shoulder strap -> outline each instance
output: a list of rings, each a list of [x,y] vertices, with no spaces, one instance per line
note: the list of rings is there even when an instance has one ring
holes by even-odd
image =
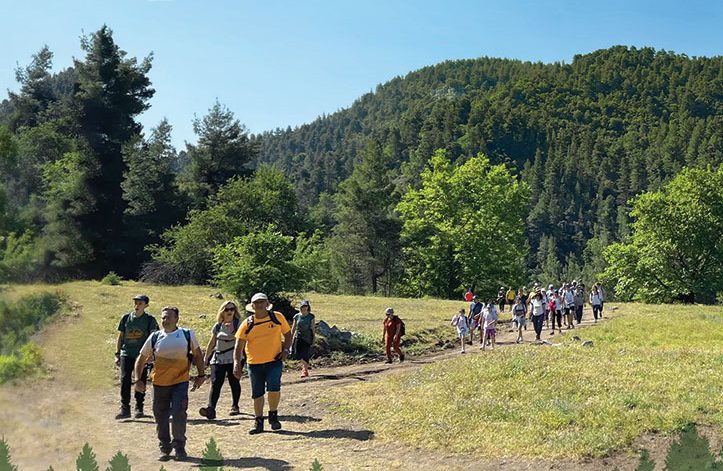
[[[246,331],[246,335],[248,335],[253,328],[254,326],[254,318],[253,314],[249,316],[248,316],[246,320],[247,322]]]
[[[151,346],[153,351],[155,351],[155,346],[157,342],[160,331],[154,331],[151,336]]]
[[[270,310],[269,313],[270,318],[273,323],[279,325],[281,325],[281,323],[278,319],[275,314],[275,312]]]
[[[191,361],[193,357],[192,349],[191,344],[191,337],[190,332],[188,329],[182,328],[181,329],[186,339],[187,343],[187,354],[189,361]]]
[[[233,325],[234,331],[237,331],[239,327],[241,322],[239,318],[234,317],[233,320]]]
[[[127,330],[127,324],[130,317],[130,313],[127,313],[123,316],[121,324],[123,325],[123,332],[125,333]]]
[[[213,329],[213,333],[215,334],[218,334],[221,328],[221,323],[218,323],[218,322],[214,325]]]

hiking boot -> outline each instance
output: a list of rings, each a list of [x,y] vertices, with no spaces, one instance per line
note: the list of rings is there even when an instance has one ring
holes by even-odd
[[[144,412],[143,407],[136,406],[134,413],[134,417],[135,419],[139,419],[144,417]]]
[[[394,362],[390,359],[389,359],[385,361],[385,364],[390,364]]]
[[[277,430],[281,429],[281,424],[278,419],[278,411],[269,411],[268,420],[272,430]]]
[[[118,413],[115,417],[116,420],[124,419],[132,417],[131,416],[130,411],[130,407],[128,406],[121,406],[121,407]]]
[[[175,458],[176,460],[180,460],[182,461],[188,458],[188,454],[187,453],[184,446],[178,446],[175,450]]]
[[[265,430],[263,430],[264,426],[263,417],[255,417],[255,427],[247,432],[252,435],[261,433]]]
[[[158,458],[158,461],[163,461],[161,462],[169,461],[171,458],[169,451],[164,450],[160,450]]]
[[[208,407],[203,407],[199,409],[199,414],[209,420],[214,420],[216,417],[216,412],[214,408]]]
[[[230,416],[235,416],[240,415],[240,411],[238,406],[232,406],[229,413]]]
[[[403,354],[402,353],[399,357],[399,361],[402,362],[406,361],[405,360],[405,355]]]

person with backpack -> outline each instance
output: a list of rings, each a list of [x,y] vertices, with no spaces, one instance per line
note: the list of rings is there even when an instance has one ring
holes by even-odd
[[[171,449],[175,450],[176,460],[185,460],[188,456],[185,448],[186,440],[188,394],[191,362],[194,362],[198,373],[193,383],[192,391],[201,386],[206,378],[204,360],[196,335],[192,330],[178,327],[180,313],[178,308],[173,306],[165,306],[161,313],[162,329],[153,333],[143,345],[135,365],[135,373],[138,378],[147,361],[151,358],[155,359],[151,377],[153,385],[153,410],[160,450],[159,461],[169,461]],[[146,385],[141,381],[135,381],[135,390],[144,393]],[[173,419],[169,425],[171,415]]]
[[[242,353],[246,353],[246,362],[251,388],[255,418],[255,424],[248,434],[262,433],[264,428],[264,415],[265,395],[268,395],[268,421],[272,430],[281,430],[281,424],[278,418],[278,408],[281,397],[281,379],[284,361],[289,357],[292,340],[291,329],[282,313],[271,310],[273,306],[265,293],[257,293],[252,296],[250,303],[246,305],[246,310],[251,313],[241,324],[236,333],[236,342],[234,352],[234,374],[240,379],[242,364]]]
[[[550,336],[554,335],[555,331],[555,322],[557,322],[558,330],[561,335],[562,314],[561,309],[561,301],[554,288],[549,296],[549,308],[552,326]]]
[[[308,378],[309,363],[311,354],[311,350],[315,337],[315,316],[310,310],[310,302],[307,300],[302,300],[299,307],[299,313],[295,314],[291,328],[292,332],[292,346],[293,358],[300,361],[302,366],[301,378]]]
[[[483,326],[482,329],[482,336],[480,349],[485,350],[488,340],[493,350],[495,348],[496,340],[496,325],[498,320],[498,316],[495,305],[490,300],[482,313]]]
[[[134,305],[134,310],[123,315],[118,325],[118,331],[117,346],[115,356],[115,364],[120,370],[120,381],[121,407],[115,418],[120,419],[130,418],[130,401],[132,377],[136,360],[143,345],[152,332],[158,331],[159,327],[156,319],[145,311],[149,303],[148,296],[140,294],[133,297]],[[142,418],[144,414],[144,404],[145,396],[144,392],[135,391],[135,418]],[[146,383],[148,375],[148,368],[144,368],[135,379]]]
[[[508,287],[510,288],[506,291],[506,300],[511,309],[515,302],[516,297],[516,293],[515,291],[512,287]]]
[[[389,364],[393,363],[392,348],[399,357],[399,362],[404,362],[405,356],[400,347],[401,338],[405,332],[404,323],[395,313],[392,307],[388,307],[385,311],[385,319],[383,324],[384,328],[383,333],[383,341],[385,345],[387,360],[385,363]]]
[[[498,292],[497,299],[497,303],[499,307],[499,312],[503,314],[504,310],[506,301],[505,287],[501,287]]]
[[[526,309],[519,296],[514,299],[515,300],[514,304],[512,308],[513,321],[516,326],[518,333],[516,343],[523,343],[523,329],[526,325]]]
[[[574,292],[575,310],[575,316],[576,324],[580,324],[582,320],[585,297],[584,294],[584,288],[582,285],[578,284]]]
[[[589,298],[593,313],[594,318],[594,322],[597,323],[598,318],[602,311],[602,296],[599,289],[597,284],[594,284],[590,293]]]
[[[452,318],[451,323],[456,328],[457,334],[460,340],[461,344],[461,354],[465,354],[465,342],[468,330],[468,323],[464,308],[460,308],[457,314]]]
[[[567,329],[574,329],[573,319],[575,311],[575,300],[574,293],[569,283],[565,283],[563,289],[562,294],[562,298],[563,308],[566,319],[567,325]]]
[[[533,324],[536,336],[536,341],[539,342],[544,322],[544,318],[545,308],[544,304],[543,296],[542,292],[538,290],[534,295],[530,303],[530,314]]]
[[[472,345],[474,340],[474,332],[478,329],[481,324],[481,314],[484,304],[480,302],[477,296],[475,294],[469,308],[468,327],[470,337],[469,344]]]
[[[204,365],[210,365],[211,371],[210,377],[211,385],[208,398],[208,405],[199,410],[200,415],[214,421],[216,417],[216,407],[224,381],[227,380],[232,394],[232,406],[229,413],[230,416],[240,415],[239,404],[241,390],[240,381],[233,375],[233,351],[235,347],[235,334],[240,325],[240,316],[236,304],[230,300],[221,304],[217,314],[217,321],[211,330],[211,336],[206,349],[204,360]]]

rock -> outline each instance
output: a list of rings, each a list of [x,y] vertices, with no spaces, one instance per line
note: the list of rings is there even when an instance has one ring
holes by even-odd
[[[548,340],[544,340],[543,339],[542,344],[550,346],[554,345],[553,343]]]
[[[584,347],[592,347],[593,345],[593,341],[586,341],[581,345]]]
[[[206,314],[203,314],[203,313],[198,316],[201,319],[206,319],[207,315],[206,317]]]
[[[576,335],[571,338],[575,341],[579,341],[582,339],[578,336]]]
[[[618,310],[618,306],[614,306],[610,309],[614,311]]]
[[[212,294],[208,297],[219,299],[224,299],[223,294],[219,292],[217,292]]]

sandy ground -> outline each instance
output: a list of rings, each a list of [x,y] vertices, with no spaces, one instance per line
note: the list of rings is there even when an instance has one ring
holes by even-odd
[[[530,470],[549,469],[562,470],[635,469],[638,462],[637,453],[627,452],[604,459],[581,461],[524,461],[479,459],[473,455],[453,454],[404,446],[394,442],[375,439],[374,433],[354,423],[333,417],[318,401],[320,391],[362,381],[373,381],[383,375],[460,355],[457,349],[433,355],[409,359],[403,364],[374,363],[312,370],[309,378],[302,380],[296,371],[285,371],[283,380],[280,416],[283,426],[281,431],[251,436],[246,433],[254,422],[247,378],[242,381],[242,415],[229,418],[230,394],[227,386],[223,388],[216,421],[209,422],[198,414],[198,409],[205,405],[209,387],[206,383],[200,390],[189,393],[189,414],[187,450],[190,456],[187,461],[159,463],[153,417],[114,421],[118,406],[118,389],[85,390],[73,382],[72,374],[60,379],[37,379],[0,388],[0,433],[9,444],[13,463],[21,470],[47,470],[51,464],[57,471],[75,469],[75,460],[85,441],[92,445],[102,471],[118,449],[127,454],[133,470],[157,470],[163,465],[167,471],[199,468],[206,441],[213,436],[226,460],[224,469],[308,470],[315,458],[319,460],[325,470],[387,469],[414,470]],[[642,438],[635,448],[646,447],[661,470],[670,439],[658,437]],[[498,330],[499,348],[514,348],[515,333],[505,327]],[[476,346],[468,348],[468,355],[485,354]],[[535,337],[530,325],[525,335],[527,339]],[[589,319],[579,327],[592,326]],[[579,329],[564,333],[573,336]],[[149,402],[145,412],[152,411]],[[550,334],[543,330],[543,339]]]

